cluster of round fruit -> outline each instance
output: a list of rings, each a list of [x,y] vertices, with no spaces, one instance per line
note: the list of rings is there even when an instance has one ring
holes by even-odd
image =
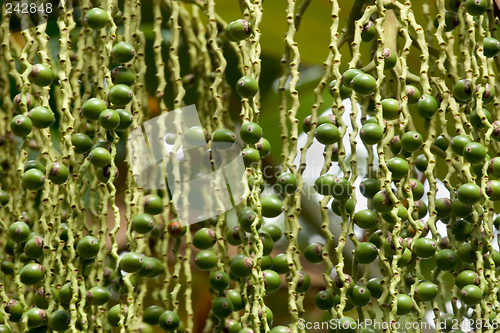
[[[191,243],[199,250],[194,257],[195,264],[200,270],[211,271],[209,278],[209,287],[220,295],[212,303],[212,313],[217,321],[224,324],[230,332],[250,332],[250,328],[243,328],[241,323],[228,318],[234,312],[239,312],[245,309],[245,302],[240,292],[235,289],[229,289],[231,281],[244,281],[250,289],[256,282],[252,276],[255,252],[248,256],[241,254],[231,257],[229,265],[229,272],[218,270],[217,266],[218,260],[213,248],[217,242],[217,238],[211,223],[216,221],[208,221],[203,227],[195,232]],[[270,255],[276,242],[282,238],[282,232],[280,228],[272,224],[265,224],[252,207],[244,207],[238,215],[238,225],[229,228],[224,238],[227,243],[233,246],[239,246],[243,244],[243,239],[251,233],[258,232],[263,245],[263,253],[260,259],[265,288],[265,294],[268,295],[278,290],[282,284],[280,274],[286,274],[290,273],[285,253],[277,255],[274,259]],[[170,235],[176,238],[182,238],[186,232],[186,226],[181,226],[178,220],[172,220],[167,227]],[[297,292],[304,293],[311,287],[311,280],[305,272],[301,271],[297,288]],[[144,321],[153,325],[157,323],[157,319],[150,319],[150,313],[155,312],[157,318],[163,310],[156,305],[144,310]],[[268,325],[272,328],[273,312],[266,306],[266,318]],[[284,327],[278,326],[271,329],[272,333],[284,332],[289,332]],[[281,200],[273,198],[275,205],[276,212],[281,212]],[[269,205],[263,203],[263,211],[265,211],[264,207]],[[262,333],[265,327],[261,326]]]
[[[72,301],[74,290],[71,282],[67,282],[59,288],[52,288],[46,293],[42,284],[47,270],[40,264],[49,250],[43,236],[31,230],[35,225],[33,217],[29,214],[23,213],[23,220],[12,223],[7,230],[9,238],[5,248],[8,255],[18,259],[24,264],[19,271],[19,277],[22,284],[38,288],[34,294],[32,307],[25,313],[24,308],[18,300],[12,298],[5,308],[11,322],[20,322],[25,314],[28,319],[27,325],[31,329],[49,327],[53,330],[59,332],[66,331],[69,327],[71,316],[69,312],[69,305]],[[122,277],[123,272],[133,274],[132,283],[136,286],[138,279],[159,277],[163,271],[163,263],[155,257],[148,257],[136,252],[129,252],[121,257],[115,268],[109,262],[105,268],[103,286],[95,286],[88,289],[85,293],[81,295],[79,285],[76,291],[78,303],[84,295],[87,306],[102,306],[112,299],[112,293],[122,295],[127,292]],[[74,247],[77,256],[75,266],[82,268],[83,275],[87,276],[92,268],[98,254],[102,251],[100,241],[93,236],[89,235],[75,239]],[[154,226],[151,215],[161,214],[163,210],[163,203],[160,196],[152,194],[145,197],[144,206],[144,213],[134,217],[132,221],[132,230],[142,234],[151,231]],[[145,312],[141,332],[152,332],[151,325],[159,325],[166,331],[184,332],[180,328],[181,323],[176,313],[164,310],[153,324],[149,312]],[[8,276],[14,276],[16,263],[5,257],[0,266],[2,273]],[[108,322],[113,326],[118,326],[120,319],[120,303],[111,308],[108,314]],[[52,299],[65,308],[47,314],[45,310],[49,308],[47,293],[51,295]],[[59,240],[68,243],[68,225],[63,221],[60,226]],[[68,261],[70,257],[69,251],[65,248],[60,259],[64,262]],[[7,326],[0,325],[0,332],[10,332]],[[54,246],[59,246],[59,241],[54,239]],[[81,328],[82,323],[79,319],[76,326]]]
[[[135,81],[135,76],[131,70],[123,66],[118,66],[112,70],[112,79],[114,86],[109,90],[108,99],[113,105],[114,109],[109,109],[106,102],[98,98],[92,98],[83,103],[81,111],[83,116],[89,121],[99,121],[100,126],[107,130],[124,131],[134,122],[131,113],[122,108],[132,100],[133,94],[131,86]],[[106,183],[110,177],[109,166],[111,162],[110,144],[106,141],[101,141],[94,143],[89,134],[81,133],[75,133],[71,139],[76,154],[87,154],[91,163],[98,168],[97,173],[99,179]],[[45,107],[36,107],[29,111],[28,116],[20,115],[15,116],[11,122],[11,130],[16,136],[24,137],[30,134],[33,126],[37,128],[46,128],[52,125],[55,119],[52,111]],[[37,190],[43,187],[45,180],[45,168],[40,162],[31,161],[25,165],[25,172],[23,176],[23,185],[30,190]],[[131,61],[135,52],[132,45],[121,41],[114,46],[111,54],[114,60],[121,63]],[[48,177],[52,182],[59,185],[65,183],[68,178],[68,169],[62,162],[54,162]],[[38,64],[34,66],[31,77],[35,77],[34,83],[48,85],[52,80],[52,70],[47,66]],[[40,82],[41,73],[51,79]],[[14,104],[19,106],[21,98],[16,96]],[[29,95],[27,105],[31,106],[31,99]],[[32,74],[37,71],[37,75]]]
[[[27,115],[19,114],[13,117],[10,123],[11,129],[16,136],[25,137],[31,133],[34,127],[40,129],[49,128],[55,121],[55,117],[52,111],[47,107],[43,106],[33,107],[33,101],[30,94],[27,94],[27,107],[29,111]],[[47,87],[53,82],[53,75],[51,67],[44,64],[35,64],[32,68],[29,77],[31,82],[41,87]],[[21,113],[21,94],[18,94],[14,99],[14,106],[17,113]]]

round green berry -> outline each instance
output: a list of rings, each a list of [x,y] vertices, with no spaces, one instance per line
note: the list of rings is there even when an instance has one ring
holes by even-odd
[[[235,276],[239,278],[244,278],[250,275],[252,271],[253,266],[253,262],[252,259],[243,255],[237,255],[231,260],[230,267],[230,272]]]
[[[394,120],[398,118],[401,111],[401,107],[399,103],[396,99],[391,98],[387,98],[383,100],[382,99],[381,105],[382,103],[383,115],[384,119],[389,120]]]
[[[108,97],[110,102],[117,106],[122,106],[126,105],[131,101],[133,97],[133,93],[132,89],[128,86],[123,84],[119,84],[115,85],[110,89]]]
[[[453,152],[461,156],[463,155],[463,153],[464,149],[467,144],[472,142],[472,140],[469,136],[463,135],[458,135],[452,138],[451,147],[453,151]]]
[[[29,169],[23,174],[22,179],[23,186],[28,189],[34,191],[41,189],[44,186],[45,182],[45,176],[43,172],[37,169]]]
[[[108,166],[111,162],[111,153],[106,149],[101,147],[97,147],[97,148],[92,149],[88,157],[90,161],[94,166],[99,167],[104,167]]]
[[[384,48],[382,52],[382,56],[384,63],[384,70],[390,70],[394,68],[396,66],[398,57],[396,53],[390,49],[388,48]],[[378,66],[378,57],[375,57],[375,62]]]
[[[351,197],[352,193],[352,186],[348,179],[341,177],[343,178],[336,178],[331,187],[331,191],[334,198],[339,201],[345,201],[349,199]]]
[[[286,173],[283,173],[277,178],[276,185],[278,191],[283,194],[287,194],[291,195],[291,194],[295,193],[298,187],[298,181],[297,177],[293,174],[289,172],[284,172]]]
[[[356,307],[363,307],[367,305],[369,303],[371,296],[369,289],[363,286],[355,285],[352,290],[351,294],[349,296],[349,302]]]
[[[195,264],[199,269],[207,271],[213,269],[217,264],[217,258],[216,254],[212,251],[208,250],[202,250],[196,254],[194,260]]]
[[[262,137],[263,132],[261,126],[256,123],[252,122],[248,122],[244,124],[243,124],[240,130],[240,136],[243,141],[248,144],[256,144]]]
[[[486,194],[488,195],[489,199],[493,201],[497,201],[500,200],[500,181],[498,180],[491,180],[487,182],[486,187]]]
[[[423,302],[427,302],[432,300],[436,297],[438,293],[438,289],[436,285],[433,283],[429,281],[424,281],[419,283],[415,289],[415,297],[421,301]]]
[[[96,286],[89,289],[86,294],[86,301],[92,305],[96,306],[100,306],[105,304],[110,300],[111,296],[111,295],[110,291],[106,288],[100,286]]]
[[[369,74],[362,73],[357,75],[352,79],[352,89],[357,93],[363,95],[368,95],[372,93],[375,89],[376,85],[376,81],[374,77]]]
[[[57,310],[55,311],[49,315],[48,320],[49,327],[53,330],[57,332],[63,332],[69,329],[70,324],[71,320],[71,315],[68,311],[64,310]]]
[[[45,128],[49,127],[55,122],[55,118],[53,112],[47,108],[43,107],[39,106],[41,107],[36,107],[31,110],[28,114],[28,115],[32,122],[34,127],[39,128]]]
[[[43,238],[38,236],[36,236],[28,239],[24,247],[24,252],[29,258],[36,259],[41,258],[43,255]]]
[[[357,212],[354,216],[354,221],[358,227],[362,228],[363,229],[370,229],[376,226],[377,224],[377,216],[375,212],[369,209],[364,209],[362,210]]]
[[[155,225],[154,219],[153,219],[151,215],[144,213],[142,214],[136,215],[132,220],[132,230],[133,230],[140,234],[146,234],[152,231]]]
[[[106,103],[102,100],[98,98],[92,98],[83,103],[81,110],[83,116],[89,120],[98,120],[101,113],[107,109],[107,107]]]
[[[158,215],[162,213],[164,208],[163,200],[159,195],[153,194],[148,194],[144,199],[144,209],[145,213],[152,215]]]
[[[13,117],[10,123],[12,132],[17,136],[20,137],[24,137],[28,136],[31,132],[33,128],[33,124],[31,119],[29,117],[22,115],[18,115],[14,117]]]
[[[238,80],[236,85],[236,89],[239,95],[243,98],[252,98],[257,94],[259,89],[257,81],[253,78],[252,77],[244,76]]]
[[[54,162],[52,168],[49,173],[49,180],[50,180],[55,184],[59,185],[64,184],[67,180],[69,176],[69,172],[68,167],[67,167],[63,164],[59,162]]]
[[[339,137],[340,137],[340,133],[338,129],[335,125],[331,124],[325,123],[316,128],[315,134],[315,138],[321,143],[325,145],[330,145],[338,141]]]
[[[226,273],[222,271],[215,271],[210,274],[209,281],[209,283],[211,288],[217,291],[222,291],[228,287],[230,283],[229,275]]]
[[[310,289],[311,285],[311,280],[308,274],[303,271],[300,271],[298,272],[299,278],[296,289],[297,293],[304,293],[308,291]],[[290,280],[294,278],[293,277],[291,274],[289,277]]]
[[[228,290],[226,294],[226,297],[231,300],[231,301],[233,304],[234,311],[240,311],[244,309],[245,307],[245,302],[244,302],[240,292],[236,290]]]
[[[402,137],[401,138],[401,144],[403,149],[408,152],[414,152],[418,150],[419,150],[423,143],[423,139],[420,133],[419,133],[415,131],[409,131],[405,133],[404,133]]]
[[[407,295],[403,294],[398,294],[397,297],[397,315],[404,315],[409,313],[413,308],[413,302],[411,298]]]
[[[132,86],[135,82],[135,75],[131,70],[126,67],[122,66],[118,66],[111,71],[111,75],[112,81],[114,85],[123,84],[128,86]]]
[[[496,56],[497,54],[500,50],[500,42],[496,39],[492,37],[485,37],[483,47],[484,45],[484,50],[483,50],[485,57],[490,58]]]
[[[334,303],[334,297],[332,293],[326,290],[323,290],[316,294],[315,299],[315,303],[317,307],[321,310],[326,311],[330,310],[333,307]]]
[[[178,329],[181,323],[181,319],[180,319],[178,314],[172,311],[165,311],[160,317],[158,320],[158,325],[165,331],[169,332],[173,332]]]
[[[467,183],[460,186],[457,192],[458,196],[458,199],[463,203],[467,205],[472,205],[476,203],[481,199],[482,193],[481,189],[475,184],[471,183]]]
[[[421,154],[417,156],[414,161],[416,169],[422,173],[426,171],[428,165],[428,161],[426,156],[424,155],[426,154]]]
[[[420,90],[416,87],[412,85],[406,85],[406,95],[408,99],[408,104],[417,104],[421,96],[421,94]]]
[[[228,229],[227,233],[226,231],[226,236],[225,238],[226,240],[230,245],[237,246],[241,245],[243,241],[242,240],[240,236],[239,231],[240,227],[239,226],[235,226],[233,227]]]
[[[223,128],[214,132],[212,136],[212,141],[214,145],[217,149],[226,149],[231,147],[235,142],[236,138],[236,134],[231,130],[224,128]]]
[[[110,109],[108,109],[100,113],[99,120],[100,124],[104,129],[111,130],[115,129],[119,126],[120,122],[120,117],[118,113],[114,110]]]
[[[381,284],[382,279],[380,278],[371,278],[367,283],[367,285],[366,285],[370,292],[372,296],[373,297],[377,299],[381,297],[383,293],[383,288]]]
[[[144,260],[143,261],[143,256],[138,253],[132,252],[130,252],[121,257],[119,264],[120,269],[128,273],[134,273],[140,270],[143,266]]]
[[[12,223],[9,227],[8,231],[10,238],[14,241],[18,243],[24,242],[24,241],[28,240],[30,233],[30,229],[28,225],[24,222],[20,221]]]
[[[413,247],[413,251],[417,257],[425,259],[432,257],[435,253],[437,249],[437,245],[432,239],[426,238],[418,238]]]
[[[251,167],[255,166],[259,163],[260,159],[260,155],[258,151],[256,149],[249,147],[243,149],[241,155],[242,153],[243,160],[246,167]]]
[[[278,290],[281,286],[281,278],[278,273],[272,270],[264,270],[263,272],[263,276],[266,292],[267,295],[272,293]]]
[[[437,213],[437,218],[439,219],[443,219],[447,218],[451,214],[451,210],[452,202],[449,198],[440,198],[435,200],[435,209]]]
[[[486,11],[488,7],[488,1],[486,0],[466,0],[465,3],[465,8],[468,14],[475,16],[483,15]]]
[[[44,64],[35,64],[32,68],[32,70],[29,75],[30,80],[35,84],[42,87],[48,86],[52,83],[53,79],[53,74],[52,69],[48,66]]]
[[[121,305],[119,304],[117,304],[114,306],[110,308],[107,315],[108,322],[111,326],[118,327],[119,325],[120,319]],[[128,308],[126,305],[125,308],[125,316],[127,313]]]
[[[443,271],[450,271],[454,270],[458,261],[458,256],[456,252],[450,249],[444,249],[436,253],[435,257],[436,267]]]
[[[22,304],[16,300],[14,299],[10,299],[12,300],[9,300],[5,307],[5,311],[9,314],[10,314],[9,321],[14,322],[20,322],[24,313],[24,308]]]
[[[212,304],[212,312],[217,318],[222,319],[226,318],[231,315],[234,309],[231,300],[225,297],[220,297],[216,299],[215,299]]]
[[[183,135],[183,138],[187,144],[197,147],[198,146],[202,146],[206,144],[207,140],[206,133],[205,129],[200,126],[193,126],[186,130]]]
[[[481,144],[477,142],[470,142],[464,147],[463,154],[465,160],[472,164],[475,164],[483,162],[486,157],[487,153],[485,147]]]
[[[379,191],[380,191],[380,184],[377,178],[367,178],[360,182],[360,191],[363,196],[368,199],[372,199],[375,194]]]
[[[420,116],[425,119],[430,119],[437,111],[439,107],[439,104],[433,96],[428,94],[423,94],[417,103],[417,111]]]
[[[10,198],[9,194],[5,191],[1,189],[0,190],[0,208],[6,206],[8,203],[10,199]]]
[[[100,167],[96,169],[96,175],[99,180],[104,183],[106,183],[109,181],[111,174],[111,166],[108,166],[104,167]],[[118,176],[118,172],[119,174],[118,168],[115,168],[114,175],[114,176],[112,180],[114,182]]]
[[[319,243],[313,243],[308,245],[304,251],[304,258],[309,262],[313,264],[317,264],[322,262],[323,261],[322,254],[322,250],[324,245]]]
[[[383,131],[381,127],[377,124],[371,123],[366,123],[361,127],[360,134],[361,140],[367,145],[373,145],[377,144],[382,140],[383,136]]]
[[[278,216],[282,213],[283,209],[283,205],[282,201],[276,196],[273,195],[262,198],[261,197],[262,215],[263,216],[269,218],[277,217]]]
[[[46,323],[47,317],[47,315],[44,310],[34,307],[35,308],[30,308],[26,313],[28,327],[32,329],[33,328],[39,327]]]
[[[100,244],[97,238],[96,238],[92,236],[86,236],[79,240],[79,241],[77,245],[76,251],[79,256],[84,259],[92,259],[96,257],[100,250]]]
[[[136,52],[132,44],[125,42],[119,42],[113,46],[111,53],[112,58],[116,61],[120,63],[125,63],[130,61],[133,59]]]
[[[36,284],[42,280],[45,274],[45,269],[41,264],[37,263],[27,263],[19,272],[19,276],[22,283],[26,285],[32,285]]]
[[[376,27],[374,22],[370,20],[363,28],[362,32],[361,33],[361,37],[362,41],[366,42],[370,42],[375,38],[377,34]]]
[[[358,244],[355,249],[354,256],[357,262],[361,263],[362,264],[369,264],[373,262],[378,256],[378,248],[372,243],[368,242],[364,242],[359,244]]]
[[[152,305],[145,309],[143,313],[143,321],[149,324],[154,326],[159,324],[159,320],[160,316],[166,311],[161,307],[156,305]]]
[[[463,287],[460,292],[460,299],[466,304],[470,306],[472,306],[478,304],[483,298],[483,292],[478,286],[470,284]]]
[[[227,24],[225,30],[225,35],[228,40],[232,42],[237,42],[238,40],[232,37],[231,34],[231,30],[232,26],[234,23],[234,21]]]
[[[230,23],[226,28],[226,35],[230,41],[236,42],[239,41],[243,40],[249,37],[252,33],[252,29],[249,21],[243,19],[239,19]]]
[[[216,241],[216,237],[215,233],[212,229],[206,228],[202,228],[196,232],[193,238],[193,245],[197,248],[202,250],[206,250],[211,248],[215,245]]]
[[[104,28],[107,24],[108,20],[108,16],[105,10],[104,10],[100,8],[92,8],[86,13],[84,21],[85,21],[86,25],[92,29],[97,30]]]
[[[378,192],[373,198],[373,206],[377,212],[382,213],[387,213],[391,211],[394,206],[394,204],[390,198],[389,199],[389,195],[385,189],[383,190]]]
[[[471,84],[471,81],[467,79],[463,79],[465,80],[460,80],[454,85],[453,90],[453,95],[457,101],[466,102],[470,101],[472,97],[472,94],[473,88]]]
[[[398,180],[403,178],[408,174],[409,170],[409,165],[406,160],[398,157],[394,157],[388,161],[387,167],[392,174],[392,179],[394,179]]]

